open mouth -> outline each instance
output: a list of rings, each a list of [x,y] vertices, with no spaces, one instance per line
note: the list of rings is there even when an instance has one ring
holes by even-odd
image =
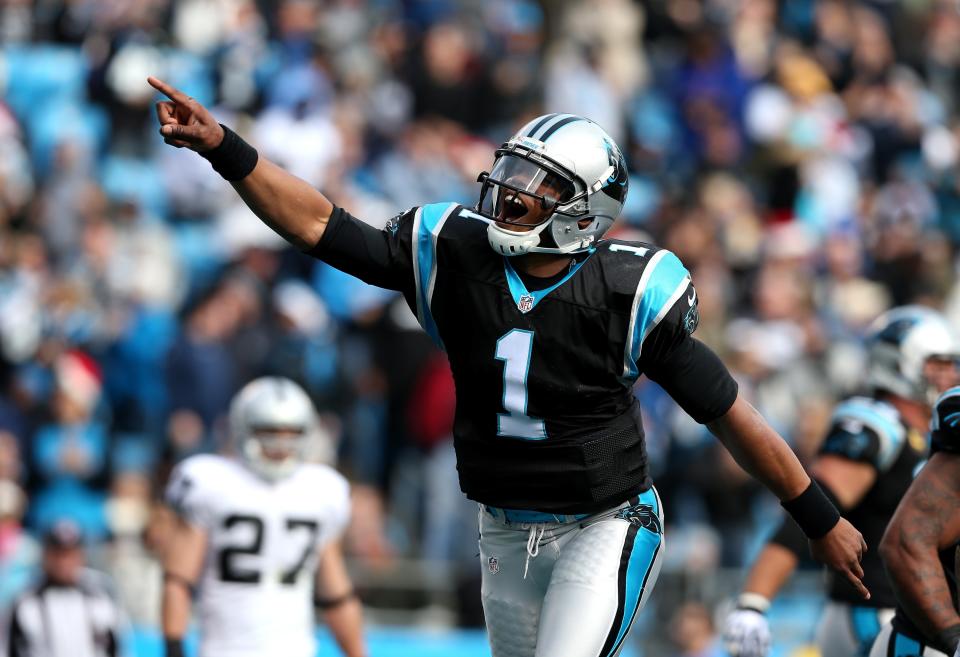
[[[498,217],[505,222],[517,221],[528,213],[527,207],[516,193],[510,193],[505,196],[501,205],[501,210]]]

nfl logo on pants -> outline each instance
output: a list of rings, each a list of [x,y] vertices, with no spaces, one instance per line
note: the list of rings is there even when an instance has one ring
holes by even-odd
[[[497,557],[488,557],[488,569],[491,574],[497,574],[500,569],[498,559]]]

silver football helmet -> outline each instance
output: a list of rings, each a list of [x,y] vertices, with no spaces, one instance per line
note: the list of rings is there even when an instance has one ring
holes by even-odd
[[[271,481],[276,481],[288,476],[304,461],[311,442],[317,440],[320,435],[318,417],[312,402],[306,392],[293,381],[280,377],[263,377],[250,382],[238,392],[231,403],[229,414],[231,434],[240,455],[254,472]]]
[[[914,305],[894,308],[877,318],[871,326],[869,340],[869,366],[866,383],[875,389],[885,390],[898,396],[926,403],[932,403],[939,394],[937,387],[923,375],[927,359],[934,358],[957,361],[960,357],[960,342],[952,328],[943,316],[933,309]]]
[[[482,186],[475,214],[488,223],[487,235],[492,249],[505,256],[538,253],[570,254],[588,250],[606,233],[620,213],[627,195],[628,177],[625,160],[619,148],[605,131],[590,120],[570,114],[549,114],[530,121],[496,151],[493,171],[481,173],[478,179]]]

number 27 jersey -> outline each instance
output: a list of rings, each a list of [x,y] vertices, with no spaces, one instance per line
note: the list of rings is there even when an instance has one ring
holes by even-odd
[[[197,605],[201,657],[251,657],[269,654],[311,657],[315,651],[312,595],[319,551],[342,533],[350,515],[349,490],[346,480],[333,469],[323,465],[304,464],[288,477],[276,482],[264,481],[239,461],[215,455],[197,455],[184,460],[175,469],[165,495],[167,503],[187,522],[206,533],[207,553],[199,585]]]
[[[696,324],[696,297],[689,274],[675,255],[654,245],[606,240],[576,260],[564,277],[545,289],[529,290],[509,259],[495,253],[487,244],[486,225],[458,204],[442,203],[414,209],[392,220],[378,237],[338,208],[313,255],[374,285],[402,291],[424,330],[447,352],[455,382],[457,399],[454,433],[461,487],[470,498],[493,506],[561,513],[584,513],[605,509],[649,488],[642,427],[632,387],[644,367],[644,358],[656,358],[657,343],[671,344],[688,336]]]

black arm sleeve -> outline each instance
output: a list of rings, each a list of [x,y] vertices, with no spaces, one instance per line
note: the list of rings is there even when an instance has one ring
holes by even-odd
[[[352,275],[372,285],[402,292],[406,295],[413,294],[412,234],[415,209],[411,209],[389,221],[384,229],[380,230],[354,217],[341,208],[335,207],[320,241],[307,254],[319,259],[344,272]]]
[[[731,408],[738,394],[738,385],[717,355],[705,345],[688,335],[678,341],[669,352],[644,366],[644,371],[649,378],[659,384],[693,419],[702,424],[708,423],[722,416]],[[645,340],[644,349],[648,346]]]
[[[658,384],[697,422],[706,424],[724,415],[733,405],[738,393],[738,385],[717,355],[691,335],[697,327],[699,320],[695,289],[691,281],[683,295],[678,298],[656,326],[643,340],[638,365],[641,372]]]
[[[780,545],[792,552],[798,559],[803,560],[808,557],[808,539],[798,524],[789,514],[785,513],[779,527],[770,538],[768,542]],[[842,508],[829,487],[821,481],[815,479],[825,495],[838,509]]]

